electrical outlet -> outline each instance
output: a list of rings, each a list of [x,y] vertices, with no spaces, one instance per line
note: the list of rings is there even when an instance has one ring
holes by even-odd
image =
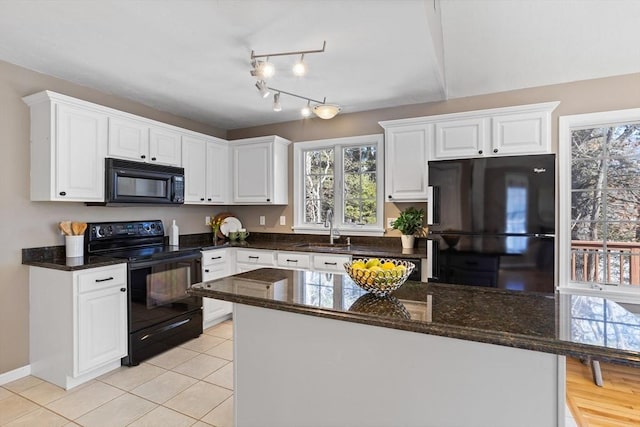
[[[211,225],[211,217],[209,216],[205,216],[205,225]]]
[[[393,224],[397,218],[387,218],[387,227],[388,229],[392,229],[393,228]]]
[[[259,224],[263,226],[266,224],[266,219],[264,215],[261,215],[259,218]]]
[[[286,225],[286,216],[280,216],[280,225],[282,226]]]

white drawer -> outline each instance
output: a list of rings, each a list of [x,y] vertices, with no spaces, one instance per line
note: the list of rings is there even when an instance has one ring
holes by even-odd
[[[311,263],[310,261],[311,257],[309,253],[282,252],[278,252],[277,257],[277,265],[280,267],[294,269],[308,269]]]
[[[202,266],[208,266],[216,264],[226,264],[229,260],[228,252],[224,249],[219,249],[215,250],[202,251]]]
[[[126,287],[127,280],[126,275],[126,264],[117,264],[119,265],[89,269],[77,272],[78,288],[78,292],[80,293],[98,290],[114,286],[122,286]]]
[[[351,258],[349,255],[313,255],[313,266],[314,270],[318,271],[322,271],[337,272],[344,273],[345,271],[343,264],[347,262],[350,262]]]
[[[271,251],[254,250],[244,249],[239,249],[236,253],[236,257],[237,263],[242,263],[262,266],[271,267],[275,266],[274,257],[274,253]]]

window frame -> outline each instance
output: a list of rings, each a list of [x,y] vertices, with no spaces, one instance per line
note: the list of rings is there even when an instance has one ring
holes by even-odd
[[[578,291],[582,294],[603,297],[603,295],[625,298],[631,297],[634,301],[640,297],[640,287],[626,286],[613,286],[574,281],[570,281],[571,233],[571,195],[572,173],[571,161],[572,157],[572,141],[571,132],[575,130],[599,127],[607,127],[631,123],[640,123],[640,108],[561,116],[559,118],[559,146],[558,155],[559,211],[556,231],[557,241],[556,246],[558,253],[558,291],[564,293],[569,293]]]
[[[334,148],[334,218],[339,219],[334,224],[334,229],[343,234],[354,236],[384,236],[384,139],[382,134],[368,135],[298,142],[293,145],[293,197],[294,223],[292,228],[295,233],[318,234],[328,234],[328,229],[322,224],[304,224],[304,211],[305,207],[304,198],[304,152],[309,150]],[[344,188],[343,153],[344,148],[362,146],[365,145],[376,145],[376,223],[367,225],[349,225],[342,222],[344,211]]]

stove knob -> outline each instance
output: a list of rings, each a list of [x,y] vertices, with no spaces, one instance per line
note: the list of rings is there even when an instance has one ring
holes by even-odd
[[[108,226],[106,231],[104,235],[111,235],[113,233],[113,229],[112,226]]]
[[[95,226],[93,230],[95,234],[96,237],[102,237],[104,236],[103,232],[100,228],[100,226]]]

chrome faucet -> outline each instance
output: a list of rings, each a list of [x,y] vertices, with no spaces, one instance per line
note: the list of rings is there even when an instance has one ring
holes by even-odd
[[[324,227],[329,227],[329,235],[330,241],[328,242],[332,245],[334,243],[333,216],[333,212],[331,208],[328,208],[326,212],[325,222]]]

